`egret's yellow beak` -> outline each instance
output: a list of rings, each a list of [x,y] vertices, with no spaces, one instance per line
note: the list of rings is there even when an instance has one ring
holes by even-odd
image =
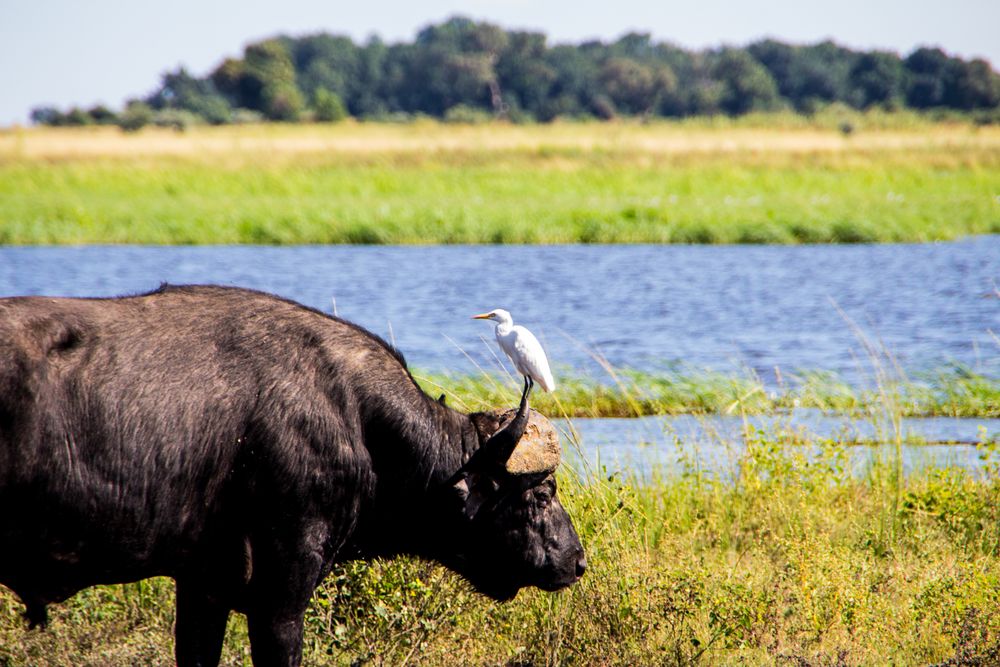
[[[487,313],[483,314],[473,315],[471,319],[490,319],[491,315],[490,313]]]

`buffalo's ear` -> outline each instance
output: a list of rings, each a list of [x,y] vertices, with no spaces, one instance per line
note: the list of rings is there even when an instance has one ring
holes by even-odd
[[[486,443],[500,428],[500,420],[508,411],[494,410],[483,412],[469,413],[469,417],[475,427],[480,447]]]
[[[472,520],[489,497],[495,494],[499,487],[498,483],[490,476],[471,472],[461,472],[452,482],[451,489],[462,505],[462,511],[466,519]]]

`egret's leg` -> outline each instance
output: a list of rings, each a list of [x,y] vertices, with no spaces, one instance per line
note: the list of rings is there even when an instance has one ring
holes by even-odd
[[[523,405],[527,402],[529,394],[533,385],[533,381],[528,376],[524,376],[524,385],[522,393],[521,402]]]

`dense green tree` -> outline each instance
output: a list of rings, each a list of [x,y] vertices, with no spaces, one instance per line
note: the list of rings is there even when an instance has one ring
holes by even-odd
[[[164,75],[159,89],[145,100],[161,119],[203,119],[211,123],[240,122],[250,119],[297,120],[308,99],[316,118],[341,117],[336,98],[347,113],[364,118],[404,118],[423,114],[454,119],[492,117],[549,121],[558,117],[637,115],[680,116],[723,113],[734,115],[789,107],[809,113],[835,103],[857,108],[910,106],[917,109],[946,108],[974,112],[987,119],[1000,105],[1000,77],[986,61],[954,58],[935,48],[919,48],[902,60],[896,53],[852,50],[827,41],[811,45],[791,45],[767,38],[743,48],[692,51],[654,40],[649,33],[631,32],[611,42],[592,40],[576,44],[549,45],[543,33],[505,29],[493,24],[457,17],[422,29],[413,41],[387,44],[374,37],[359,45],[348,37],[322,33],[295,37],[283,36],[248,45],[241,58],[225,59],[208,77],[195,77],[182,68]],[[110,121],[108,114],[40,107],[32,114],[32,122],[51,125]]]
[[[906,95],[906,103],[912,107],[924,109],[945,105],[946,91],[950,84],[951,59],[941,50],[936,48],[919,48],[910,54],[906,59],[904,64],[909,73],[909,83]]]
[[[780,101],[777,85],[768,70],[747,51],[736,49],[725,49],[714,64],[711,71],[713,79],[721,85],[719,101],[719,107],[728,114],[735,115],[742,114],[752,111],[765,111],[777,108]]]
[[[248,108],[257,109],[270,119],[286,121],[296,120],[304,107],[303,96],[296,84],[296,73],[286,46],[279,40],[270,40],[248,46],[245,50],[243,79],[247,82],[248,89],[256,93],[256,104],[248,105]]]
[[[381,105],[380,113],[411,112],[419,110],[423,94],[419,82],[414,81],[413,76],[420,76],[418,72],[410,73],[418,67],[415,65],[417,48],[412,44],[395,44],[387,47],[380,58],[380,83],[378,94]]]
[[[55,107],[50,105],[43,105],[32,108],[29,116],[32,123],[36,125],[59,126],[63,124],[64,114]]]
[[[548,97],[541,105],[537,114],[540,120],[550,120],[560,116],[577,116],[592,113],[590,100],[597,94],[596,85],[600,67],[594,53],[581,48],[561,44],[549,50],[545,57],[546,63],[554,74]]]
[[[898,105],[903,101],[906,87],[906,71],[899,57],[894,53],[874,51],[860,55],[850,70],[850,80],[857,105],[863,108],[879,105],[891,107]]]
[[[965,110],[996,108],[1000,102],[1000,77],[993,71],[988,63],[981,59],[976,59],[969,62],[956,62],[953,68],[953,95],[949,97],[950,107]]]
[[[850,93],[848,81],[850,71],[855,59],[855,53],[829,42],[804,47],[788,45],[774,40],[764,40],[750,45],[746,50],[767,68],[778,87],[778,93],[800,111],[812,111],[820,104],[836,101],[846,101]]]
[[[938,107],[946,107],[963,110],[986,109],[994,108],[1000,105],[1000,78],[987,62],[979,59],[967,62],[947,55],[940,49],[923,47],[916,50],[905,59],[904,65],[908,75],[908,86],[906,92],[906,103],[913,107],[922,109]]]
[[[244,90],[244,78],[245,66],[243,60],[232,58],[226,58],[210,75],[210,80],[219,92],[225,96],[234,108],[248,108],[248,102],[256,101],[251,99],[256,91]]]
[[[714,115],[719,113],[723,110],[722,101],[727,92],[725,84],[707,77],[699,77],[693,80],[687,91],[685,102],[686,115]]]
[[[378,37],[371,37],[358,52],[358,72],[357,89],[355,95],[345,100],[351,113],[357,116],[376,116],[388,112],[388,106],[385,99],[388,92],[385,87],[385,79],[384,72],[388,52],[388,48]]]
[[[616,109],[623,113],[635,115],[652,113],[662,96],[673,92],[676,87],[676,78],[667,65],[647,65],[628,57],[613,57],[606,60],[600,71],[599,78],[601,88],[614,105]]]
[[[145,101],[156,111],[175,109],[188,111],[211,124],[222,124],[230,121],[232,110],[229,103],[216,87],[211,78],[200,79],[192,76],[183,67],[163,75],[160,88]]]
[[[259,111],[270,120],[295,120],[304,107],[304,100],[296,82],[296,72],[285,43],[277,38],[246,46],[243,60],[226,59],[211,75],[212,82],[219,91],[227,97],[232,106]]]
[[[511,32],[506,47],[500,52],[495,66],[498,83],[498,90],[504,102],[509,106],[520,108],[535,117],[542,116],[546,102],[550,97],[552,85],[557,78],[557,71],[543,59],[547,50],[545,34],[526,32]]]
[[[689,114],[690,93],[703,73],[700,62],[701,58],[700,54],[693,54],[669,43],[657,43],[649,62],[668,69],[667,77],[673,79],[661,92],[658,104],[657,113],[664,116],[679,117]]]
[[[489,108],[499,111],[495,93],[498,80],[495,66],[507,42],[507,34],[499,27],[486,23],[475,23],[468,19],[454,18],[438,26],[431,26],[419,32],[413,49],[406,52],[407,57],[403,64],[406,80],[403,86],[405,100],[409,100],[412,110],[439,116],[452,107],[461,104],[468,106]]]
[[[318,89],[322,88],[337,95],[343,100],[351,99],[359,93],[361,63],[360,58],[360,50],[350,38],[325,34],[318,34],[295,39],[283,40],[292,58],[297,76],[298,85],[307,96],[313,96]]]
[[[819,103],[848,102],[851,94],[850,73],[856,59],[856,53],[828,41],[811,46],[802,47],[797,50],[798,56],[789,75],[793,92],[789,95],[795,107],[801,110],[812,110]]]
[[[800,48],[771,39],[766,39],[749,45],[746,50],[754,58],[768,70],[777,84],[781,95],[787,97],[794,95],[796,88],[793,81],[793,71],[796,63],[800,57]]]

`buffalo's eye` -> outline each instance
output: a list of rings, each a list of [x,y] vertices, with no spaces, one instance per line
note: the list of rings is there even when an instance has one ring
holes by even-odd
[[[543,485],[538,488],[535,494],[536,502],[542,506],[546,506],[551,503],[554,496],[554,489],[549,485]]]

